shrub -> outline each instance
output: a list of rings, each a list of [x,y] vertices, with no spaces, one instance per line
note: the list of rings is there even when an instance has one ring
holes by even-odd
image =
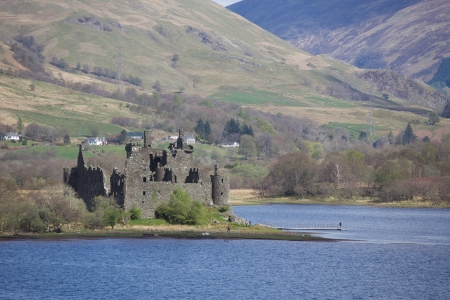
[[[219,212],[223,213],[229,210],[229,206],[223,206],[218,209],[219,211]]]
[[[130,209],[130,219],[133,220],[139,220],[141,217],[141,210],[137,208],[134,207]]]
[[[120,216],[121,218],[121,210],[112,206],[111,206],[107,208],[104,213],[104,225],[107,226],[111,226],[112,229],[114,229],[114,227],[119,221]]]
[[[189,194],[181,189],[177,188],[172,195],[170,204],[163,204],[158,207],[155,212],[156,218],[164,219],[170,223],[175,224],[200,225],[205,223],[205,217],[207,213],[205,207],[198,201],[192,200]]]

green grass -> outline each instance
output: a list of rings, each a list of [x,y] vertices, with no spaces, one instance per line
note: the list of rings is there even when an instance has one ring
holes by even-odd
[[[245,91],[225,92],[221,92],[213,94],[208,98],[222,101],[238,103],[244,105],[273,105],[284,106],[299,107],[316,106],[330,108],[353,108],[358,107],[348,101],[331,98],[331,97],[307,95],[303,100],[303,95],[296,92],[287,94],[282,92],[276,93],[272,92],[255,90],[256,91]]]
[[[116,125],[103,123],[95,121],[89,121],[96,119],[90,115],[90,120],[87,120],[85,116],[79,118],[59,116],[54,115],[35,112],[24,111],[14,110],[10,110],[18,115],[19,115],[23,118],[24,122],[29,123],[35,122],[35,123],[48,125],[60,129],[66,129],[69,131],[69,135],[74,136],[90,136],[91,132],[90,128],[93,126],[97,127],[101,133],[117,133],[122,131],[123,127]],[[49,107],[50,113],[52,111]]]
[[[366,124],[362,124],[344,123],[339,123],[331,122],[323,127],[332,129],[341,127],[347,129],[352,137],[357,138],[359,137],[361,131],[368,131],[368,125]],[[380,126],[375,126],[375,130],[381,130],[384,129]]]
[[[246,105],[266,105],[270,104],[284,106],[299,106],[297,107],[306,106],[297,100],[288,98],[279,94],[265,91],[251,91],[247,92],[221,92],[213,94],[208,98],[228,102],[232,102],[241,104]]]
[[[314,106],[322,106],[328,108],[354,108],[358,106],[342,100],[340,100],[318,96],[307,96],[306,98],[308,102],[312,104]]]
[[[151,226],[155,226],[170,225],[168,222],[162,219],[156,219],[152,218],[154,219],[144,219],[134,220],[130,220],[130,225]]]

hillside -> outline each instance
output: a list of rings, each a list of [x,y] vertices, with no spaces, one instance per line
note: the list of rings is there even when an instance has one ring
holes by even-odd
[[[380,131],[387,132],[393,123],[397,132],[410,120],[418,118],[425,119],[430,110],[441,111],[446,99],[428,86],[420,82],[403,78],[388,71],[371,71],[361,70],[325,55],[314,56],[295,47],[215,3],[207,0],[122,0],[118,1],[6,0],[0,2],[0,69],[9,71],[0,76],[0,118],[12,126],[20,115],[26,124],[32,122],[65,128],[75,135],[87,135],[92,122],[100,126],[102,132],[119,132],[123,126],[110,124],[111,118],[118,116],[138,118],[141,123],[150,116],[157,123],[164,117],[171,122],[163,130],[174,130],[178,126],[192,130],[198,117],[191,106],[178,113],[163,102],[160,107],[150,105],[145,114],[128,109],[129,103],[90,94],[89,89],[99,89],[106,95],[116,90],[116,79],[107,75],[105,70],[117,70],[119,64],[124,77],[140,77],[141,84],[123,83],[123,88],[153,95],[155,82],[160,82],[159,93],[173,105],[172,97],[207,99],[212,101],[236,103],[234,110],[241,106],[271,113],[276,111],[296,117],[307,117],[323,124],[331,123],[335,126],[351,123],[363,129],[367,121],[367,107],[371,99],[375,109],[380,110]],[[45,58],[44,69],[53,76],[53,82],[43,82],[27,75],[31,66],[19,61],[15,42],[18,36],[35,38],[35,46]],[[217,139],[221,135],[226,117],[230,116],[224,113],[220,118],[211,116]],[[393,109],[402,116],[393,121],[384,111]],[[150,100],[140,101],[135,96],[131,103],[147,106]],[[11,75],[21,70],[25,75],[20,78]],[[213,115],[199,112],[202,117]]]
[[[288,41],[294,45],[313,54],[327,54],[362,68],[380,68],[391,69],[407,77],[417,78],[424,81],[428,81],[432,79],[443,59],[450,56],[450,2],[443,0],[407,0],[397,1],[381,0],[359,1],[355,0],[333,1],[328,0],[306,1],[245,0],[226,7],[265,29]]]

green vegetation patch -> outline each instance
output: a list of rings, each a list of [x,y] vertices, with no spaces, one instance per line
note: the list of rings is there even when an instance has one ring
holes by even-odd
[[[78,119],[70,117],[63,117],[40,113],[37,112],[21,111],[12,110],[12,111],[23,118],[25,122],[30,123],[35,122],[35,123],[48,125],[56,128],[63,129],[67,129],[71,135],[76,136],[90,136],[92,126],[97,127],[100,133],[115,133],[120,132],[123,128],[117,125],[107,124],[94,121],[87,121],[83,118]]]
[[[343,123],[342,123],[332,122],[331,122],[323,127],[331,129],[339,128],[344,128],[349,131],[351,136],[355,138],[359,137],[361,131],[367,131],[368,129],[368,125],[366,124]],[[375,130],[382,130],[382,127],[379,126],[375,126]]]
[[[170,224],[165,220],[161,219],[139,219],[137,220],[130,220],[129,223],[130,225],[149,226],[166,226]]]
[[[250,91],[236,92],[220,92],[212,95],[208,98],[228,102],[232,102],[241,104],[246,105],[255,105],[270,104],[282,106],[292,106],[299,107],[306,106],[297,100],[289,98],[280,94],[266,91]]]
[[[307,98],[305,99],[314,106],[319,106],[337,108],[353,108],[357,107],[357,106],[346,101],[331,98],[316,96],[311,96],[313,95],[305,97]]]

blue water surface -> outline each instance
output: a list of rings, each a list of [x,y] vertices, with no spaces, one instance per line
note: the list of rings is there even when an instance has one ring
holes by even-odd
[[[0,242],[0,299],[270,299],[447,299],[450,294],[450,255],[449,232],[435,231],[436,227],[449,225],[448,210],[397,210],[399,214],[409,214],[420,227],[424,226],[416,218],[438,220],[425,236],[432,237],[425,242],[417,242],[413,232],[423,234],[422,229],[412,229],[405,215],[395,218],[396,224],[408,232],[403,238],[399,229],[390,238],[379,238],[386,225],[381,226],[371,236],[371,215],[377,216],[372,219],[385,222],[392,219],[390,208],[379,213],[377,208],[307,206],[282,206],[235,207],[235,212],[253,220],[263,222],[295,222],[289,220],[296,208],[304,216],[323,215],[323,222],[328,224],[327,218],[332,215],[347,225],[349,230],[337,233],[320,233],[324,235],[347,235],[360,237],[366,230],[369,238],[364,242],[304,242],[249,240],[190,240],[168,239],[117,239],[42,241],[16,241]],[[344,215],[366,219],[368,224],[359,229],[356,221],[349,217],[344,221]],[[379,215],[385,215],[387,220],[380,220]]]

